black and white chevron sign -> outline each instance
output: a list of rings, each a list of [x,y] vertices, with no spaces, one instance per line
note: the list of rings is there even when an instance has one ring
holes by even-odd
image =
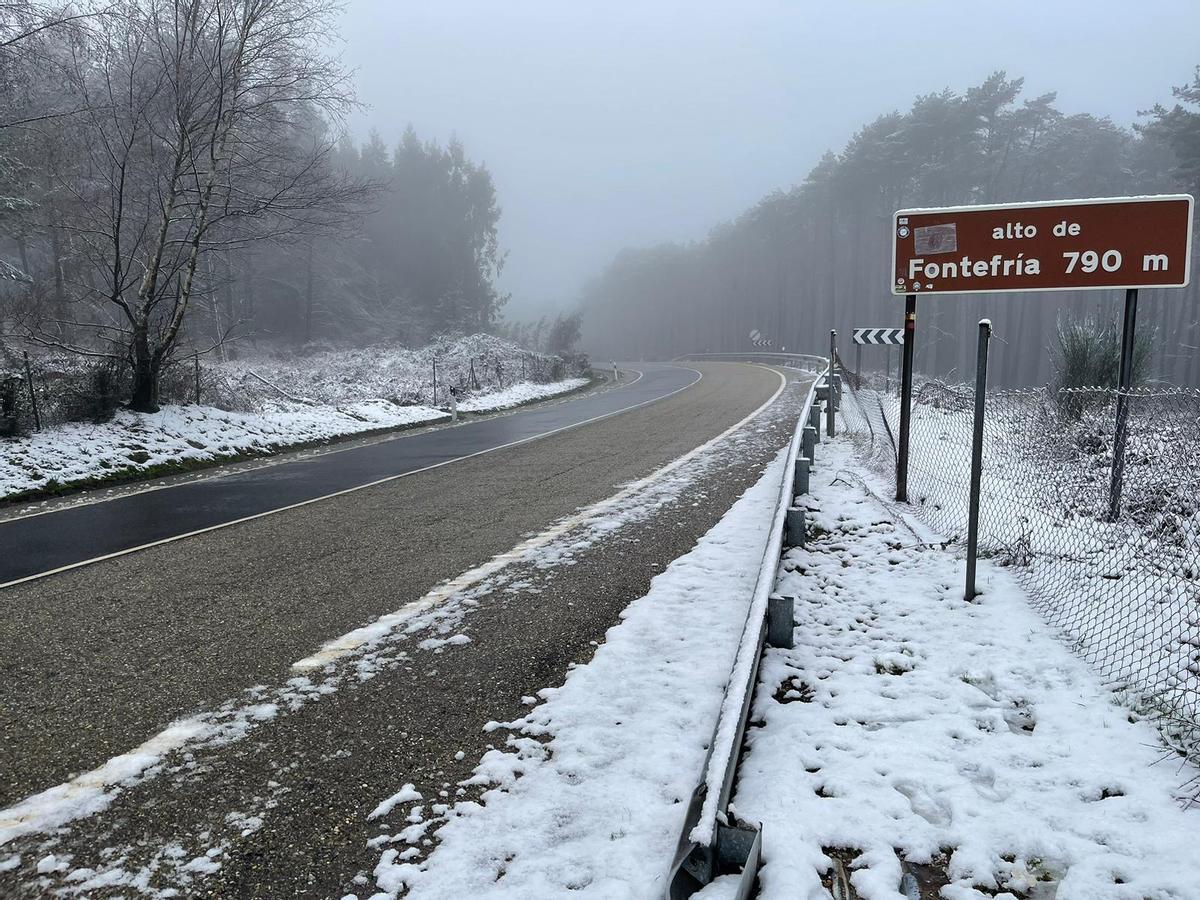
[[[757,329],[752,329],[749,335],[751,341],[754,346],[759,348],[772,346],[773,342],[764,335]]]
[[[854,344],[883,345],[904,345],[904,333],[902,328],[857,328],[852,331]]]

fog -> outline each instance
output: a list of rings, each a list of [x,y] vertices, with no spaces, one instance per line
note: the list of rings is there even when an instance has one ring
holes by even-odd
[[[500,246],[508,255],[498,286],[513,296],[504,315],[519,319],[576,303],[582,286],[623,247],[702,238],[717,223],[735,217],[769,192],[799,183],[824,151],[840,149],[852,134],[883,112],[907,108],[916,96],[949,87],[962,92],[999,68],[1026,80],[1025,98],[1056,90],[1062,113],[1088,112],[1129,126],[1139,111],[1170,99],[1170,86],[1186,83],[1199,61],[1200,4],[1186,0],[965,3],[960,0],[836,3],[736,2],[529,2],[349,0],[343,20],[345,62],[356,70],[357,95],[369,107],[352,115],[351,128],[361,138],[374,127],[391,146],[410,122],[423,138],[461,138],[470,157],[488,164],[500,199]]]

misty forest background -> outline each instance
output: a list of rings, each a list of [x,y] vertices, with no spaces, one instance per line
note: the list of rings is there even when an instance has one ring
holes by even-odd
[[[701,242],[625,250],[552,320],[506,322],[497,281],[505,259],[498,237],[501,208],[491,173],[458,142],[424,141],[410,126],[393,145],[374,132],[363,142],[346,137],[344,123],[355,102],[351,78],[326,52],[324,36],[336,33],[336,5],[326,0],[121,0],[101,6],[0,2],[0,370],[17,371],[22,350],[39,360],[73,359],[138,409],[155,409],[178,361],[383,344],[419,346],[444,333],[496,332],[539,350],[569,353],[578,342],[599,357],[660,359],[697,351],[749,350],[752,329],[790,350],[823,353],[831,329],[900,324],[900,302],[888,294],[891,214],[900,207],[1185,191],[1200,188],[1200,75],[1130,128],[1102,117],[1058,111],[1054,93],[1025,99],[1021,80],[998,72],[976,87],[918,97],[910,110],[882,115],[858,132],[840,153],[827,153],[798,186],[772,194]],[[1050,346],[1059,319],[1091,312],[1108,321],[1119,313],[1119,297],[1094,293],[936,298],[920,303],[918,368],[950,378],[969,370],[974,322],[988,314],[1001,341],[993,371],[1002,384],[1043,383],[1053,376]],[[1183,291],[1144,291],[1139,322],[1153,340],[1151,375],[1180,384],[1200,385],[1200,284]]]
[[[697,351],[751,350],[750,331],[757,330],[778,349],[827,355],[829,329],[839,330],[842,358],[853,367],[850,328],[902,325],[903,300],[889,294],[892,214],[899,208],[1197,191],[1200,187],[1200,69],[1190,85],[1173,90],[1174,103],[1149,106],[1141,122],[1130,128],[1089,114],[1065,115],[1055,107],[1055,93],[1023,99],[1023,80],[1000,72],[961,93],[949,89],[917,98],[909,111],[883,114],[857,132],[840,153],[828,152],[797,187],[768,195],[734,222],[717,226],[704,241],[624,251],[585,290],[584,338],[589,348],[618,357],[657,359]],[[965,380],[974,372],[975,325],[982,316],[992,318],[999,345],[993,347],[992,379],[1010,386],[1044,384],[1055,379],[1058,324],[1089,319],[1098,331],[1120,320],[1122,291],[948,296],[919,299],[916,367],[930,376]],[[1147,377],[1200,387],[1200,278],[1185,289],[1141,291],[1138,313],[1139,335],[1151,336]],[[885,348],[863,348],[863,369],[885,366]]]
[[[171,366],[200,353],[206,360],[292,348],[308,351],[373,344],[424,345],[437,335],[496,331],[504,299],[495,285],[503,260],[496,235],[500,212],[491,175],[456,142],[423,141],[410,127],[393,146],[374,133],[362,143],[345,136],[344,119],[356,108],[351,78],[327,52],[328,37],[336,34],[339,5],[329,0],[123,0],[55,5],[21,0],[0,3],[0,375],[23,372],[19,351],[32,352],[35,365],[60,370],[71,359],[88,368],[98,394],[127,397],[133,409],[151,410],[172,399]],[[546,323],[539,333],[545,343],[578,331]]]

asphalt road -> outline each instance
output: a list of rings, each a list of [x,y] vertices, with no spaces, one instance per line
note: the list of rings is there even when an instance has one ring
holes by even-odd
[[[703,364],[704,379],[664,400],[567,431],[306,505],[7,588],[0,593],[5,613],[0,639],[0,805],[8,806],[133,748],[178,717],[216,709],[255,686],[287,685],[296,661],[327,641],[402,605],[685,453],[742,419],[772,396],[781,381],[773,370],[742,365]],[[671,504],[579,555],[572,565],[547,570],[531,565],[505,588],[482,592],[463,615],[473,643],[444,652],[413,637],[379,662],[376,677],[348,682],[261,726],[240,742],[193,748],[172,758],[159,777],[123,791],[108,810],[51,835],[31,835],[0,848],[0,896],[38,896],[53,887],[52,877],[33,870],[46,851],[69,855],[73,865],[111,871],[117,858],[125,871],[191,896],[325,897],[356,890],[380,854],[368,846],[367,812],[407,781],[433,799],[468,775],[489,742],[483,724],[520,715],[521,697],[559,682],[568,664],[584,661],[626,604],[645,593],[650,579],[713,525],[788,438],[797,410],[795,385],[702,472],[685,503]],[[174,843],[188,854],[217,846],[218,872],[193,884],[162,853]],[[117,883],[87,896],[131,892]],[[394,449],[417,435],[382,444]]]
[[[493,450],[636,407],[688,387],[700,377],[695,370],[675,366],[651,365],[642,367],[637,380],[615,390],[597,393],[572,402],[545,405],[508,415],[467,422],[456,427],[426,431],[402,438],[366,444],[327,454],[126,495],[103,503],[79,505],[0,522],[0,586],[50,571],[220,525]]]

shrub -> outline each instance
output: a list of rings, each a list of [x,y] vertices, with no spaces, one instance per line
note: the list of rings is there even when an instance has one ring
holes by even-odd
[[[1055,381],[1060,408],[1072,418],[1078,418],[1091,397],[1108,399],[1105,392],[1079,393],[1079,389],[1088,388],[1114,389],[1118,385],[1120,362],[1122,327],[1117,319],[1086,315],[1081,317],[1061,317],[1057,323],[1055,336],[1057,346],[1054,353]],[[1152,346],[1152,335],[1145,331],[1135,336],[1131,385],[1144,383]]]

